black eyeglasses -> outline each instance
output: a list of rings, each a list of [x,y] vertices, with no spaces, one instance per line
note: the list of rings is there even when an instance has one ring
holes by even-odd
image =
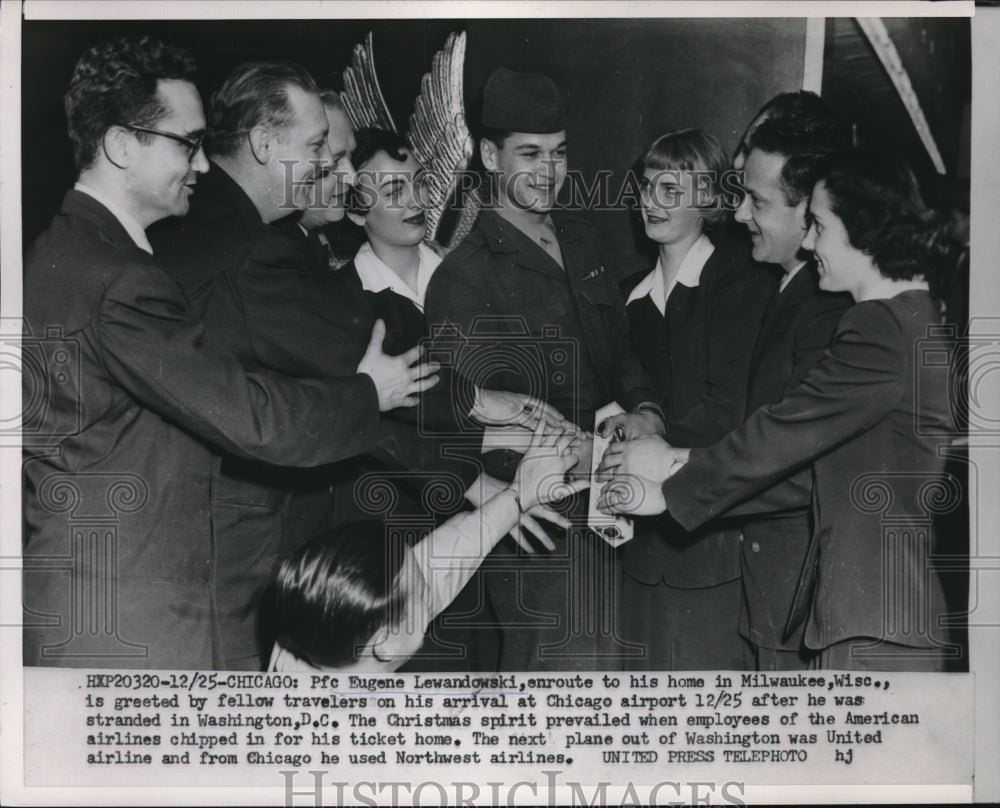
[[[206,133],[202,132],[195,137],[191,138],[174,133],[146,127],[125,124],[123,127],[132,131],[164,137],[172,140],[186,147],[188,151],[187,158],[189,162],[193,161],[195,156],[202,146]]]

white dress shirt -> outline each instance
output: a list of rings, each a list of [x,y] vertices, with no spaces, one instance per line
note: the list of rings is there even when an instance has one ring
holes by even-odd
[[[655,268],[635,286],[629,296],[625,305],[648,295],[661,314],[665,315],[667,299],[677,284],[691,288],[697,287],[700,283],[700,276],[707,261],[714,251],[714,246],[707,236],[702,234],[689,249],[672,281],[667,284],[661,261],[658,259]]]
[[[443,259],[423,243],[418,245],[419,259],[417,274],[417,287],[416,291],[403,281],[395,271],[378,258],[370,244],[366,242],[359,250],[354,259],[356,269],[364,290],[376,293],[388,289],[401,296],[409,299],[423,312],[427,287],[434,272]]]
[[[784,274],[779,284],[778,291],[779,295],[784,290],[790,282],[793,277],[804,267],[806,262],[803,261]]]

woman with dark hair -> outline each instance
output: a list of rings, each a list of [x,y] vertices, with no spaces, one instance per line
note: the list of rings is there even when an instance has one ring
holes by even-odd
[[[786,634],[805,621],[804,646],[819,652],[814,665],[825,668],[887,670],[939,670],[958,652],[939,631],[946,609],[940,577],[929,561],[935,550],[933,516],[958,505],[958,485],[942,474],[944,459],[938,449],[953,431],[946,364],[938,361],[951,347],[933,331],[940,319],[932,294],[949,264],[946,226],[925,208],[910,170],[895,156],[857,149],[831,157],[811,195],[809,228],[803,246],[815,253],[822,290],[849,292],[857,302],[844,315],[825,358],[780,403],[757,410],[745,424],[705,451],[674,449],[653,438],[610,447],[603,465],[616,479],[606,487],[602,506],[618,513],[659,513],[665,510],[691,530],[721,515],[765,512],[795,506],[811,499],[814,522],[810,545]],[[811,467],[812,490],[781,481],[801,467]]]
[[[743,421],[749,360],[766,305],[776,284],[763,268],[751,262],[748,242],[731,243],[711,237],[727,216],[722,183],[728,165],[717,139],[701,130],[687,129],[664,134],[652,143],[641,158],[641,213],[645,234],[659,248],[655,268],[627,278],[623,284],[632,348],[657,387],[665,417],[665,441],[676,446],[709,446]],[[620,629],[622,638],[642,646],[643,657],[626,662],[629,669],[670,670],[739,669],[748,666],[747,648],[738,631],[742,596],[738,526],[717,526],[689,532],[667,517],[637,519],[635,538],[623,546],[619,558],[623,572]]]

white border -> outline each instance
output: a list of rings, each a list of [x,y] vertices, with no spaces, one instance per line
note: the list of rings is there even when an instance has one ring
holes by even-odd
[[[996,78],[1000,73],[1000,9],[974,8],[972,2],[840,2],[835,4],[784,2],[755,3],[735,2],[497,2],[490,0],[415,2],[304,0],[279,4],[282,19],[336,18],[357,19],[385,17],[397,19],[519,17],[684,17],[965,16],[975,15],[973,29],[972,316],[1000,320],[1000,275],[995,268],[1000,245],[1000,108],[996,101]],[[997,497],[984,493],[1000,490],[999,442],[971,439],[971,455],[979,470],[981,496],[971,537],[986,572],[979,577],[979,613],[993,616],[993,626],[972,631],[971,666],[976,675],[975,792],[965,787],[922,787],[918,792],[897,786],[846,787],[836,786],[747,788],[746,799],[753,802],[861,801],[988,801],[1000,799],[1000,676],[1000,588],[997,584],[997,538],[1000,534]],[[268,796],[255,788],[233,789],[22,789],[22,711],[19,628],[1,628],[4,650],[0,657],[0,766],[3,804],[49,801],[62,804],[203,804],[207,801],[250,804]],[[0,160],[0,212],[0,264],[3,268],[0,314],[5,318],[21,316],[20,60],[20,7],[18,3],[5,0],[0,5]],[[90,19],[99,18],[185,20],[229,18],[264,19],[275,17],[274,0],[137,2],[122,0],[28,0],[22,9],[28,19]],[[20,620],[20,579],[14,559],[20,551],[20,451],[0,447],[0,604],[1,624]],[[19,412],[20,390],[9,383],[0,388],[0,413]]]

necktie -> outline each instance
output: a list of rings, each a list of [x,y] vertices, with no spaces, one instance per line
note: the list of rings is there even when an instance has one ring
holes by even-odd
[[[544,221],[541,227],[539,239],[541,245],[546,251],[561,268],[564,268],[561,251],[559,246],[554,227],[550,221]]]

